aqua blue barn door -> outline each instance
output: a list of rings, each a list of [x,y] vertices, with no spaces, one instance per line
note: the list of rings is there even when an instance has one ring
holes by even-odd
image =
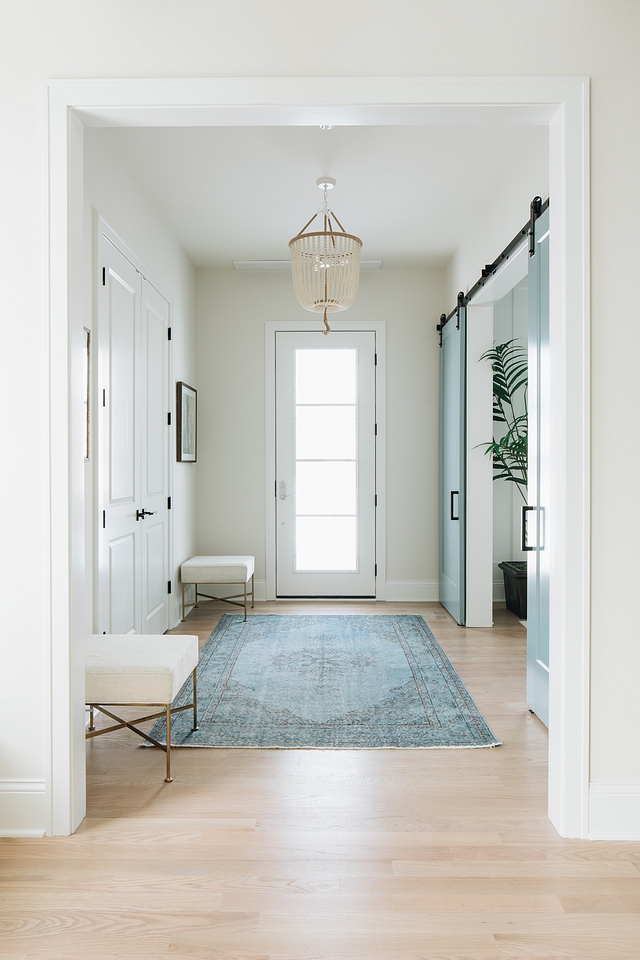
[[[529,308],[529,337],[528,348],[529,382],[528,386],[529,442],[528,504],[523,509],[523,546],[528,551],[527,604],[527,704],[547,727],[549,720],[549,570],[548,513],[550,476],[549,463],[549,431],[551,418],[549,378],[549,214],[548,209],[536,221],[528,274]]]
[[[466,307],[460,302],[456,313],[445,325],[442,331],[441,364],[440,447],[440,602],[460,625],[465,623],[465,481],[465,448],[466,426],[465,403],[466,365]]]

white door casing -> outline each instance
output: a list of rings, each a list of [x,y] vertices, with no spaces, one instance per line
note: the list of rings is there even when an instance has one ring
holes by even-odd
[[[375,356],[375,332],[333,331],[327,339],[318,331],[276,333],[276,486],[277,596],[375,597],[376,521],[375,449],[376,445]],[[328,365],[340,365],[333,380],[328,374]],[[336,549],[344,532],[347,549]]]
[[[551,389],[555,412],[551,439],[553,524],[556,561],[552,570],[550,655],[559,665],[550,684],[549,815],[562,836],[588,835],[590,614],[590,440],[589,79],[585,77],[482,77],[265,78],[49,80],[44,138],[49,153],[45,217],[49,224],[48,253],[51,492],[49,503],[50,554],[48,751],[47,756],[47,831],[56,835],[72,832],[83,817],[84,775],[82,634],[84,622],[84,504],[75,480],[75,457],[82,434],[82,406],[74,403],[74,357],[82,342],[84,271],[82,125],[165,126],[327,123],[394,124],[535,122],[548,125],[550,133],[550,186],[553,238],[550,254]],[[267,597],[273,590],[273,533],[267,525]],[[378,565],[385,563],[378,530]],[[266,505],[269,516],[274,507],[273,495]]]
[[[169,558],[169,446],[168,349],[169,303],[101,231],[98,243],[98,466],[98,605],[97,628],[100,633],[164,633],[169,626],[168,580]]]

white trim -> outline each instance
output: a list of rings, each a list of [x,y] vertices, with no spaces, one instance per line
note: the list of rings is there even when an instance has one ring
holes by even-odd
[[[76,527],[84,523],[84,506],[70,482],[71,438],[68,364],[76,327],[82,328],[77,226],[83,191],[81,125],[174,126],[214,125],[317,124],[537,123],[550,126],[551,305],[552,401],[554,412],[552,443],[553,483],[550,520],[554,549],[551,577],[551,642],[549,815],[563,836],[588,836],[590,485],[589,481],[589,320],[589,83],[587,78],[304,78],[56,81],[48,82],[48,161],[50,364],[50,670],[49,739],[47,780],[50,799],[50,833],[71,833],[83,817],[84,773],[84,704],[80,704],[82,617],[82,564]]]
[[[640,782],[615,782],[591,783],[589,790],[589,834],[591,839],[602,840],[640,841]]]
[[[386,602],[439,602],[439,581],[420,581],[416,580],[404,581],[393,581],[387,580],[386,585]]]
[[[31,793],[44,794],[46,786],[45,779],[31,779],[27,780],[9,779],[2,779],[0,782],[0,794],[13,793],[20,793],[18,794]]]
[[[276,423],[275,394],[275,332],[296,332],[323,329],[321,320],[311,317],[306,321],[265,321],[265,413],[266,449],[266,600],[276,600],[276,510],[275,487]],[[376,490],[378,501],[376,520],[376,561],[377,565],[376,600],[382,601],[386,600],[386,354],[385,321],[354,321],[331,319],[331,329],[337,331],[374,331],[376,340],[376,420],[378,429],[376,447]]]
[[[0,784],[0,838],[40,838],[45,835],[46,823],[46,783],[44,779],[1,779]]]

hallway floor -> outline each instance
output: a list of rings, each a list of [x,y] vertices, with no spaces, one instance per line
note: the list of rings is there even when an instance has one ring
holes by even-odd
[[[164,757],[155,750],[137,748],[138,739],[126,731],[88,742],[88,816],[73,838],[0,841],[0,958],[15,960],[119,960],[184,957],[218,960],[322,960],[342,958],[417,960],[640,958],[640,844],[560,840],[546,816],[546,730],[524,705],[525,631],[515,616],[499,608],[492,631],[459,628],[438,604],[307,603],[256,604],[257,613],[418,613],[424,616],[503,746],[494,749],[321,751],[176,749],[172,756],[173,784],[163,784]],[[203,643],[228,604],[201,605],[176,632],[197,633]]]

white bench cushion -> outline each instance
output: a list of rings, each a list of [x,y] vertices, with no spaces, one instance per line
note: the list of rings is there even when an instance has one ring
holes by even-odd
[[[196,556],[181,564],[181,578],[183,583],[203,583],[248,582],[254,572],[255,558],[251,556]]]
[[[198,663],[198,638],[194,636],[135,635],[96,635],[87,637],[85,659],[85,703],[110,704],[165,704],[171,702]]]

